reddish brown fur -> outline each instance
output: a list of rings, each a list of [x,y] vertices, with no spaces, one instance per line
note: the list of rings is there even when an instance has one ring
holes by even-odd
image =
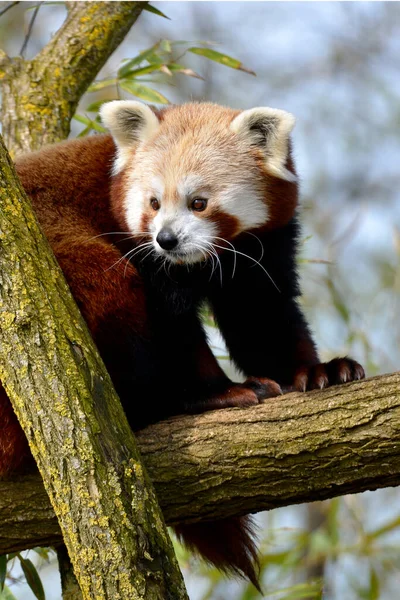
[[[218,235],[220,237],[229,240],[233,239],[240,231],[240,227],[239,222],[237,218],[223,211],[219,210],[213,210],[211,214],[207,215],[208,219],[213,222],[214,222],[217,227]],[[224,245],[220,239],[219,244]]]
[[[26,438],[20,426],[4,389],[0,383],[0,476],[18,472],[22,469],[28,468],[34,464],[30,452]]]
[[[110,175],[115,149],[111,136],[101,135],[63,143],[17,160],[17,170],[24,186],[31,198],[39,220],[61,266],[93,335],[99,334],[109,344],[108,332],[101,329],[107,316],[111,315],[116,323],[127,327],[146,341],[148,323],[143,285],[136,268],[126,261],[117,265],[122,253],[108,242],[116,240],[112,236],[96,237],[106,232],[127,231],[124,202],[129,176],[126,171],[114,178],[110,203]],[[168,168],[164,174],[166,189],[172,200],[176,199],[176,175],[182,173],[199,173],[220,192],[235,176],[240,183],[244,173],[268,206],[268,221],[260,230],[273,229],[287,224],[293,216],[297,203],[297,184],[280,179],[269,172],[260,150],[248,150],[246,142],[238,142],[228,125],[241,112],[211,105],[193,104],[159,111],[163,133],[148,144],[148,148],[161,156],[160,165],[164,165],[163,157],[168,158]],[[196,524],[180,529],[179,534],[209,560],[223,569],[244,573],[258,587],[255,570],[256,554],[249,518],[236,518],[206,525]],[[256,404],[260,399],[281,393],[278,383],[265,378],[250,377],[241,385],[230,382],[224,387],[224,375],[206,343],[197,346],[198,381],[207,383],[213,378],[222,383],[220,390],[204,402],[204,409]],[[0,476],[29,464],[29,452],[25,438],[2,388],[0,392]],[[311,338],[299,340],[297,351],[299,363],[306,366],[297,372],[295,386],[318,385],[331,370],[338,383],[350,375],[362,377],[362,368],[351,360],[328,363],[325,367],[313,367],[318,359]],[[218,236],[230,240],[242,231],[238,219],[215,208],[199,214],[199,218],[208,218],[218,225]],[[149,208],[142,218],[141,230],[146,231],[154,214]],[[148,154],[148,172],[145,165],[141,176],[146,181],[152,170],[152,154]],[[294,167],[290,155],[285,166],[294,173]]]
[[[209,523],[197,523],[176,527],[176,532],[179,538],[184,541],[190,549],[200,555],[212,564],[217,564],[221,570],[231,571],[234,564],[237,576],[244,571],[258,591],[262,593],[258,580],[258,574],[259,566],[255,541],[255,525],[249,516],[229,518]],[[242,547],[246,547],[246,555],[242,551]],[[255,566],[249,572],[249,565]]]
[[[25,189],[29,194],[41,225],[50,243],[91,331],[95,335],[100,321],[108,314],[117,315],[125,323],[142,335],[146,335],[146,316],[145,301],[137,273],[131,264],[125,263],[110,269],[121,257],[120,251],[107,244],[104,237],[93,239],[104,231],[118,231],[118,225],[111,212],[109,199],[110,175],[115,148],[111,136],[96,136],[87,138],[66,142],[20,158],[16,164],[18,174]],[[2,387],[0,393],[0,476],[4,476],[27,463],[27,459],[30,455],[25,438]]]
[[[267,223],[258,229],[260,231],[266,231],[281,227],[288,223],[295,213],[298,203],[298,186],[297,182],[291,182],[279,178],[269,173],[265,164],[265,159],[260,150],[253,150],[253,155],[256,161],[258,168],[262,174],[264,182],[264,198],[269,210],[269,218]],[[286,164],[286,168],[296,175],[293,161],[289,150],[289,155]]]

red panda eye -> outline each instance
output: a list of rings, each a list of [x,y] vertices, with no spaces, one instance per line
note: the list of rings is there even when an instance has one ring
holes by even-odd
[[[160,206],[160,205],[159,201],[155,198],[151,198],[150,202],[151,206],[155,211],[159,210]]]
[[[200,212],[205,210],[207,206],[207,200],[202,198],[196,198],[192,201],[191,205],[192,209],[196,211]]]

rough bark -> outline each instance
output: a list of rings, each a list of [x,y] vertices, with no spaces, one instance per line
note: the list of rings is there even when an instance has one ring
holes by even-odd
[[[170,599],[187,598],[182,578],[152,485],[142,465],[135,441],[108,375],[61,272],[32,212],[29,201],[16,177],[12,163],[0,137],[0,253],[1,257],[0,290],[0,377],[25,432],[58,520],[84,599]]]
[[[308,502],[400,484],[400,372],[306,394],[289,394],[249,409],[227,409],[196,416],[182,416],[149,427],[137,435],[140,450],[149,475],[153,481],[167,524],[184,523],[250,513],[302,502]],[[10,482],[0,482],[0,551],[17,549],[41,543],[47,534],[49,544],[60,533],[38,476],[31,476]],[[25,497],[28,488],[35,497]],[[41,525],[35,538],[35,523]]]
[[[183,582],[151,485],[142,467],[133,438],[112,387],[60,272],[16,183],[11,183],[11,166],[1,146],[1,167],[0,250],[2,257],[0,308],[2,379],[26,432],[56,511],[85,598],[187,598]],[[128,32],[147,2],[67,2],[68,15],[64,24],[44,49],[31,61],[10,58],[0,49],[0,78],[2,85],[2,130],[12,154],[34,150],[67,137],[72,117],[82,94],[111,54]],[[58,548],[64,598],[82,597],[62,542]],[[14,535],[19,531],[28,539],[34,530],[42,543],[59,543],[63,540],[51,533],[39,520],[31,526],[14,524]],[[28,477],[25,494],[35,505],[36,493]],[[115,426],[111,429],[107,402],[117,404],[111,411]],[[45,508],[42,514],[54,518],[53,510]],[[55,415],[51,415],[51,402],[55,402]],[[7,503],[11,500],[6,492],[2,499]],[[52,316],[60,320],[58,325],[52,322]],[[93,396],[99,404],[95,407],[92,403]],[[28,395],[34,399],[29,406]]]
[[[123,2],[79,2],[69,3],[68,15],[63,25],[38,55],[32,61],[26,61],[19,57],[11,59],[0,51],[0,80],[2,84],[2,105],[1,118],[4,141],[13,157],[18,153],[40,149],[44,145],[65,139],[69,134],[70,122],[82,95],[111,54],[124,38],[143,9],[147,2],[121,1]]]

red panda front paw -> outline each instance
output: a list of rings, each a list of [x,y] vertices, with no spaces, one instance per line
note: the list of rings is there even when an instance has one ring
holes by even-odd
[[[256,392],[252,389],[244,384],[231,383],[231,385],[222,391],[214,394],[207,398],[202,400],[202,402],[192,407],[188,407],[190,412],[203,412],[223,408],[239,407],[242,408],[253,406],[259,404],[259,399]]]
[[[242,385],[254,391],[259,401],[261,402],[269,398],[275,397],[284,394],[279,384],[275,381],[268,378],[254,377],[248,377]]]
[[[302,367],[297,370],[294,380],[294,388],[298,391],[304,392],[309,390],[322,389],[326,387],[350,382],[355,380],[359,380],[365,378],[365,373],[363,367],[355,361],[346,357],[344,358],[336,358],[326,363],[320,363],[312,366]]]

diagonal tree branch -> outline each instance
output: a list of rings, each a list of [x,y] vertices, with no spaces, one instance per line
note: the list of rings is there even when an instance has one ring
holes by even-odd
[[[197,416],[181,416],[149,427],[136,435],[143,459],[154,485],[167,523],[173,524],[215,519],[265,510],[296,503],[308,502],[400,484],[400,373],[395,373],[320,391],[303,394],[292,394],[269,400],[259,407],[216,411]],[[0,482],[0,553],[47,543],[53,543],[60,533],[39,476],[32,474],[12,481]]]
[[[38,149],[44,145],[65,139],[69,133],[71,119],[82,95],[112,53],[122,41],[148,2],[125,1],[115,2],[94,2],[73,2],[73,8],[69,10],[65,22],[52,39],[32,61],[25,61],[21,58],[16,58],[9,62],[0,79],[2,83],[2,124],[5,143],[12,155]]]

